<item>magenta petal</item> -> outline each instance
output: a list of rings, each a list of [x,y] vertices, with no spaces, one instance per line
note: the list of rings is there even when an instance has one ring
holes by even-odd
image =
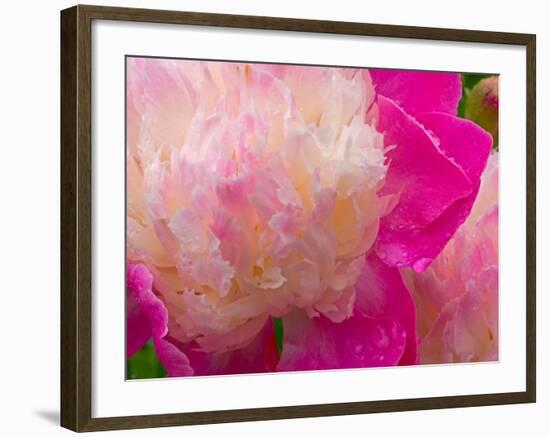
[[[188,358],[185,353],[181,351],[178,347],[167,340],[162,338],[155,338],[153,342],[157,356],[159,360],[167,371],[167,376],[171,377],[192,376],[194,373]]]
[[[198,345],[194,342],[184,348],[186,354],[189,358],[191,362],[196,375],[222,375],[248,373],[258,373],[274,371],[279,359],[272,321],[270,318],[266,323],[264,327],[251,343],[244,348],[233,351],[215,354],[213,353],[206,353],[198,350]]]
[[[452,73],[396,70],[378,70],[374,69],[369,71],[376,90],[378,94],[389,98],[396,102],[407,112],[414,115],[423,112],[442,112],[456,114],[458,105],[462,95],[462,86],[460,74]]]
[[[277,371],[294,371],[374,367],[392,366],[398,363],[404,351],[406,340],[405,330],[392,318],[375,318],[358,314],[340,323],[334,323],[324,316],[309,318],[303,311],[295,310],[283,318],[284,336],[283,350]]]
[[[380,117],[378,127],[384,134],[384,142],[387,147],[394,147],[385,154],[390,164],[382,194],[400,194],[399,202],[395,209],[385,219],[385,226],[398,230],[417,228],[430,223],[455,201],[470,194],[473,186],[460,167],[443,154],[436,144],[437,140],[430,135],[426,129],[391,100],[380,96],[378,102]]]
[[[152,337],[156,353],[158,358],[168,372],[168,376],[185,376],[192,375],[193,371],[185,354],[176,346],[164,338],[167,333],[168,312],[163,302],[153,292],[153,276],[144,264],[128,264],[126,281],[127,285],[127,359],[137,352]]]
[[[461,167],[461,168],[467,175],[474,186],[478,186],[481,175],[486,165],[492,146],[492,138],[490,134],[471,121],[442,113],[432,112],[432,113],[417,114],[417,120],[425,126],[429,131],[434,133],[439,140],[439,147],[446,156]]]
[[[147,267],[141,264],[129,264],[127,268],[127,289],[130,296],[129,297],[134,299],[141,312],[148,320],[150,329],[150,335],[156,338],[162,338],[167,332],[168,313],[164,304],[152,291],[153,278]]]
[[[155,308],[159,305],[163,308],[165,307],[152,292],[152,285],[153,279],[151,274],[145,266],[140,264],[127,264],[127,279],[126,316],[127,330],[126,337],[127,341],[126,352],[127,357],[131,357],[136,352],[141,349],[152,335],[152,323],[155,318]],[[166,326],[164,322],[164,330]],[[166,315],[166,309],[164,311]]]
[[[126,357],[129,358],[142,348],[151,336],[151,331],[148,319],[141,311],[134,299],[127,297],[126,322]]]
[[[386,264],[397,266],[411,266],[418,271],[425,270],[468,215],[479,188],[479,175],[485,165],[491,146],[491,136],[471,122],[441,113],[420,114],[417,121],[408,115],[392,101],[379,96],[380,121],[378,126],[385,134],[385,144],[397,146],[386,154],[390,160],[387,182],[382,190],[383,194],[400,194],[399,202],[393,211],[381,220],[379,236],[376,245],[376,251]]]
[[[135,302],[131,303],[127,301],[126,304],[126,358],[129,358],[143,347],[151,337],[151,328],[149,325],[149,321],[145,315],[140,311],[139,307]]]
[[[373,317],[389,317],[395,319],[406,332],[406,345],[402,356],[399,361],[399,365],[408,365],[417,364],[418,354],[418,341],[416,333],[416,308],[410,292],[405,285],[397,268],[388,266],[379,259],[374,253],[367,258],[355,287],[356,291],[356,301],[355,308],[358,313]]]

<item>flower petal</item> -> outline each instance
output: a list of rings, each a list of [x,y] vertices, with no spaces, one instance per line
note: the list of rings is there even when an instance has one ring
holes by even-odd
[[[401,194],[398,204],[381,222],[376,248],[381,259],[389,265],[400,266],[412,266],[414,270],[423,271],[439,253],[469,213],[479,188],[479,176],[485,166],[491,146],[491,136],[471,122],[441,113],[418,114],[418,121],[409,116],[391,100],[379,96],[380,119],[379,128],[385,132],[386,146],[397,145],[386,154],[391,161],[386,184],[382,190],[383,194]]]
[[[431,222],[455,201],[470,194],[472,190],[471,183],[460,167],[443,154],[436,139],[418,122],[390,99],[379,97],[380,118],[378,128],[384,132],[384,143],[389,149],[385,154],[390,163],[382,194],[400,193],[399,204],[384,221],[386,227],[401,230],[421,227]]]
[[[494,154],[490,157],[482,178],[479,194],[468,217],[427,271],[418,274],[406,268],[401,272],[413,294],[418,314],[417,331],[420,338],[419,363],[461,362],[498,360],[498,155]]]
[[[153,342],[157,356],[167,372],[168,377],[192,376],[194,373],[193,369],[190,365],[188,357],[175,345],[166,339],[160,338],[155,338]]]
[[[145,265],[141,264],[128,264],[127,269],[127,297],[126,301],[127,309],[127,357],[131,356],[143,346],[151,336],[157,337],[161,337],[165,335],[167,330],[166,325],[168,316],[167,311],[163,303],[159,298],[155,296],[152,290],[153,277]]]
[[[151,336],[151,331],[148,319],[141,311],[135,300],[131,300],[130,297],[127,297],[126,309],[126,358],[129,358],[142,348]]]
[[[152,275],[147,268],[142,264],[129,264],[127,270],[127,287],[131,296],[137,303],[142,313],[147,317],[151,331],[151,336],[160,338],[167,334],[167,328],[168,312],[163,302],[154,294],[152,289],[153,279]]]
[[[406,331],[392,318],[375,318],[358,314],[340,323],[334,323],[324,316],[309,318],[303,311],[295,310],[283,318],[284,335],[283,340],[283,350],[277,371],[294,371],[392,366],[398,363],[405,349],[406,337]]]
[[[258,373],[274,371],[279,358],[272,320],[271,319],[266,322],[263,328],[253,341],[243,348],[228,352],[220,353],[206,353],[198,349],[197,343],[191,343],[184,348],[186,354],[189,358],[196,375],[221,375],[245,373]]]
[[[485,167],[491,150],[492,142],[491,135],[471,121],[465,119],[459,118],[443,113],[432,112],[432,113],[417,114],[417,120],[424,125],[425,128],[436,135],[439,140],[439,148],[447,157],[458,165],[466,174],[474,186],[479,184],[479,180]]]
[[[159,150],[166,159],[169,148],[176,144],[181,145],[184,141],[187,127],[196,107],[194,92],[190,82],[190,78],[185,77],[178,64],[171,60],[136,58],[128,58],[127,65],[128,85],[127,90],[128,118],[128,145],[131,153],[137,155],[144,161],[150,160]]]
[[[137,351],[152,337],[157,356],[167,371],[169,376],[185,376],[192,375],[193,371],[185,354],[173,344],[164,338],[167,334],[168,312],[166,306],[153,292],[153,276],[146,266],[142,264],[127,264],[127,297],[126,301],[127,309],[127,358],[131,357]]]
[[[404,110],[413,115],[418,113],[435,111],[456,114],[458,105],[462,95],[462,86],[460,74],[439,72],[373,69],[369,70],[369,72],[378,94],[390,98],[399,104]]]
[[[475,286],[467,287],[466,292],[448,303],[436,319],[427,335],[422,341],[420,351],[422,364],[439,363],[493,361],[498,359],[498,268],[489,268],[477,278]]]
[[[418,341],[416,333],[416,312],[415,305],[410,292],[405,285],[397,268],[389,267],[378,258],[374,253],[367,258],[355,287],[356,291],[356,311],[371,317],[390,317],[397,321],[406,333],[406,345],[402,356],[399,361],[399,365],[411,365],[417,363],[418,355]]]

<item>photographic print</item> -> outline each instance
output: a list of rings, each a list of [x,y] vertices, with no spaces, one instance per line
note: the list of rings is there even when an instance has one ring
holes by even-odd
[[[498,76],[489,74],[193,60],[127,56],[126,65],[126,379],[348,369],[496,361],[499,357],[498,254]]]

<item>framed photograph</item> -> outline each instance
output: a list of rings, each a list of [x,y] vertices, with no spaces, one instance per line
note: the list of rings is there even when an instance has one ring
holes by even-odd
[[[77,6],[61,11],[61,424],[74,432],[535,402],[535,35],[494,32],[88,6]]]

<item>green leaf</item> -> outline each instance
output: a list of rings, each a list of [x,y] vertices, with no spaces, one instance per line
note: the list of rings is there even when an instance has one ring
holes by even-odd
[[[280,355],[282,353],[283,345],[283,326],[282,319],[280,318],[273,318],[274,329],[275,333],[277,348]]]
[[[165,377],[167,373],[166,371],[158,359],[155,352],[152,342],[148,342],[141,350],[134,354],[131,358],[127,360],[127,371],[126,375],[127,379],[140,379]]]

